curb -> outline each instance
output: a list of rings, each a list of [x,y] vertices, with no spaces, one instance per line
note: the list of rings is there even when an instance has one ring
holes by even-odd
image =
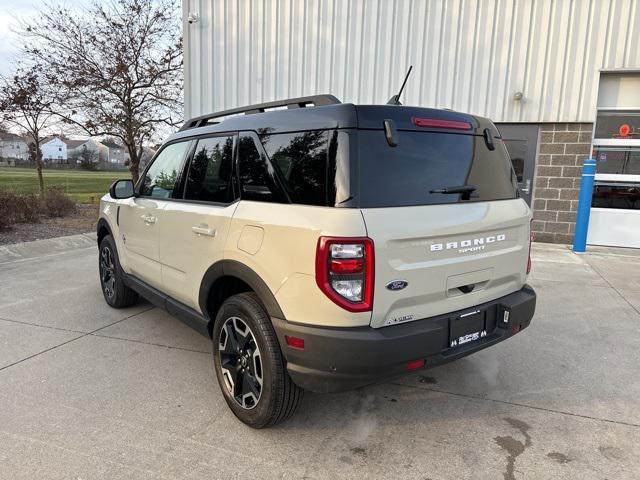
[[[96,246],[96,237],[94,232],[81,234],[38,240],[0,246],[0,265],[22,260],[53,255],[70,251],[84,249]]]

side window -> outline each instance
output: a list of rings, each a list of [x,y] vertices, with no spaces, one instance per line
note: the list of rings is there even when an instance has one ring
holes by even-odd
[[[232,183],[233,148],[233,136],[199,139],[189,167],[186,182],[185,199],[223,203],[229,203],[234,199]]]
[[[172,198],[174,191],[177,185],[182,166],[183,160],[190,142],[186,141],[169,145],[163,149],[146,172],[140,192],[142,196],[146,196],[156,198]]]
[[[328,131],[307,131],[298,133],[267,135],[261,136],[261,140],[275,168],[277,168],[284,182],[292,202],[300,204],[324,206],[328,204],[327,194],[328,180]]]
[[[275,178],[275,172],[268,160],[258,149],[252,137],[248,135],[241,135],[239,141],[239,177],[243,199],[266,202],[287,203],[286,197],[280,188]]]

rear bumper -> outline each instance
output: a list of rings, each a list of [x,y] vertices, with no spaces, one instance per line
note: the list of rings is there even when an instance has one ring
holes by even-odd
[[[533,289],[527,285],[520,290],[501,298],[460,311],[399,325],[376,329],[369,327],[345,328],[326,328],[296,324],[277,318],[271,318],[287,363],[287,369],[294,382],[306,390],[317,392],[327,392],[347,390],[373,383],[405,372],[407,362],[424,359],[427,366],[434,366],[458,359],[504,340],[517,333],[529,325],[535,311],[536,295]],[[486,336],[470,343],[451,348],[450,321],[462,314],[476,310],[486,311]],[[285,335],[303,338],[305,342],[304,350],[293,349],[286,344]],[[505,311],[509,311],[508,322],[504,323]]]

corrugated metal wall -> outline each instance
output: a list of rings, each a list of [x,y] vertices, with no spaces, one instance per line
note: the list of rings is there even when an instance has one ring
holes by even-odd
[[[599,69],[640,69],[640,0],[183,0],[185,44],[186,117],[258,102],[319,93],[331,93],[347,103],[385,103],[398,89],[409,64],[415,67],[402,98],[403,103],[452,109],[484,115],[501,122],[563,122],[594,121]],[[190,25],[185,20],[189,13],[199,14],[199,21]],[[521,90],[525,101],[515,101],[512,95]]]

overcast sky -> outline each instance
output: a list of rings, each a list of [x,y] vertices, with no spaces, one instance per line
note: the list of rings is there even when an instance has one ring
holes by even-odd
[[[27,20],[35,16],[44,3],[42,0],[0,0],[0,74],[9,74],[12,70],[12,66],[18,52],[16,35],[11,30],[17,27],[19,20]],[[78,7],[88,1],[76,0],[65,0],[63,1],[50,1],[50,3],[61,4],[67,5],[71,7]]]

